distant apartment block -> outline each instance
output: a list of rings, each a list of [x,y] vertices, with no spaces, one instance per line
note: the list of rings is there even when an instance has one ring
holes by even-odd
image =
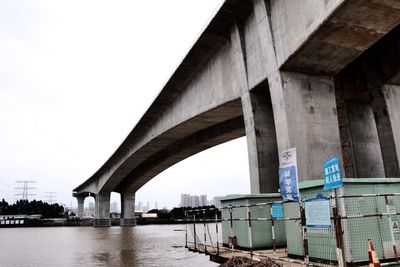
[[[195,195],[185,194],[181,194],[181,200],[180,207],[192,207],[207,206],[209,203],[207,199],[207,195],[199,195],[201,196]]]

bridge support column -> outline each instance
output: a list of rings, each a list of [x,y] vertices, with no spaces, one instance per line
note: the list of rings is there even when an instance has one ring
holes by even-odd
[[[319,179],[323,176],[322,167],[324,161],[336,155],[341,156],[341,152],[339,130],[334,87],[332,78],[323,76],[313,76],[288,72],[277,72],[269,77],[269,84],[274,115],[279,154],[281,155],[284,150],[295,147],[297,151],[297,164],[299,181]]]
[[[392,135],[393,135],[397,160],[398,165],[400,165],[399,161],[400,159],[400,107],[400,86],[396,85],[384,85],[384,94],[386,102],[387,110],[387,114],[389,117],[391,124]],[[400,166],[397,167],[400,168]]]
[[[278,157],[283,151],[296,146],[299,181],[322,178],[322,168],[324,160],[336,155],[341,156],[340,141],[333,78],[324,76],[313,76],[278,70],[276,47],[272,32],[271,18],[267,1],[259,0],[254,0],[254,8],[262,52],[262,57],[268,81],[270,94],[273,110],[278,151]],[[277,174],[269,180],[278,180]]]
[[[136,225],[135,210],[135,193],[121,193],[121,213],[120,226],[132,226]]]
[[[95,210],[96,212],[95,217],[94,226],[99,227],[107,227],[111,226],[110,211],[110,192],[98,192],[100,193],[96,194],[95,201],[95,206],[96,204]]]
[[[78,215],[77,213],[78,218],[83,218],[84,214],[84,201],[86,197],[84,197],[78,196],[80,197],[75,197],[77,198],[78,206]]]
[[[272,107],[268,93],[268,87],[265,81],[265,85],[260,87],[255,90],[245,93],[242,97],[242,102],[249,158],[250,180],[251,193],[273,193],[278,192],[279,184],[276,178],[278,175],[278,153]]]
[[[387,177],[400,177],[400,173],[398,157],[396,150],[396,145],[394,133],[392,127],[393,120],[388,111],[388,100],[390,100],[390,94],[385,94],[385,86],[382,81],[378,68],[375,63],[368,61],[364,61],[361,66],[366,82],[367,92],[369,93],[371,106],[373,111],[376,127],[384,169],[384,175]]]
[[[399,86],[391,85],[385,85],[382,79],[381,69],[376,64],[375,58],[364,57],[358,62],[337,75],[335,79],[336,93],[340,95],[338,102],[341,107],[341,114],[345,113],[345,116],[339,116],[339,123],[341,127],[342,148],[343,150],[345,171],[347,177],[361,177],[365,178],[380,177],[400,177],[400,171],[399,159],[400,151],[400,139],[398,105],[400,102],[400,97],[397,91]]]
[[[347,107],[350,129],[350,136],[352,140],[355,163],[356,177],[368,178],[377,177],[384,177],[385,175],[377,128],[374,117],[374,112],[370,104],[354,102],[347,102],[348,107]]]

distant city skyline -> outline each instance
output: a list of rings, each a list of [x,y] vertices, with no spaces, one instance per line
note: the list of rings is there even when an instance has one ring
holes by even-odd
[[[43,197],[36,196],[35,191],[38,188],[34,187],[30,187],[29,184],[36,184],[36,181],[32,180],[27,180],[23,181],[17,180],[16,179],[15,184],[25,184],[21,187],[14,187],[15,192],[21,192],[14,194],[14,200],[8,202],[12,203],[19,199],[38,200],[50,203],[57,203],[64,206],[68,208],[77,209],[77,203],[69,203],[58,202],[55,197],[58,193],[54,191],[48,192],[47,191]],[[195,194],[180,194],[180,203],[179,201],[175,204],[171,206],[163,206],[161,202],[161,206],[169,208],[180,207],[213,205],[217,206],[219,196],[213,196],[212,199],[208,199],[207,194],[193,195]],[[135,203],[135,207],[137,210],[146,211],[153,209],[158,209],[159,201],[157,200],[144,200],[137,200]],[[121,207],[120,196],[118,193],[112,192],[112,197],[110,203],[110,212],[121,212]],[[90,210],[95,208],[95,201],[94,197],[89,197],[85,199],[84,207]],[[17,196],[19,195],[24,197],[18,198]],[[153,207],[149,203],[154,203]],[[142,204],[146,203],[147,205]]]
[[[212,205],[219,207],[220,207],[220,202],[219,200],[220,196],[215,196],[211,199],[213,200],[207,198],[207,194],[198,195],[194,195],[183,193],[185,194],[181,194],[181,201],[179,205],[179,207],[194,207]]]

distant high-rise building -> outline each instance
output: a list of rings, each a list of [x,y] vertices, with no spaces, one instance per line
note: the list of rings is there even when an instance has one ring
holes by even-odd
[[[141,201],[139,201],[138,204],[138,209],[139,211],[143,211],[143,205]]]
[[[158,209],[158,202],[156,200],[154,204],[155,205],[155,209]]]
[[[181,194],[181,202],[180,206],[183,207],[190,207],[191,205],[191,198],[190,194]]]
[[[199,205],[202,206],[207,206],[208,204],[207,199],[207,195],[201,195],[200,197],[200,201]]]
[[[196,195],[195,196],[191,196],[191,207],[198,207],[200,204],[200,197]]]
[[[93,202],[89,202],[89,209],[95,209],[95,203]]]
[[[181,194],[181,198],[180,207],[191,207],[193,208],[201,206],[205,206],[209,205],[209,201],[207,199],[207,195],[199,195],[201,196],[195,195],[185,194]]]
[[[147,201],[147,211],[151,210],[150,209],[150,203],[151,202]]]

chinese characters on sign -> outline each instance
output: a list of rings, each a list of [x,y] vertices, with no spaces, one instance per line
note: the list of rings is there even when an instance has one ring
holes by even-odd
[[[281,161],[281,165],[279,169],[279,180],[281,196],[282,196],[284,200],[299,201],[298,177],[297,176],[297,163],[296,148],[292,148],[282,153]]]
[[[306,223],[307,227],[316,228],[330,228],[331,226],[330,213],[330,204],[328,199],[324,198],[315,198],[313,199],[309,199],[305,200],[305,211]]]
[[[338,157],[334,157],[324,162],[324,190],[329,190],[337,188],[343,186],[343,179],[342,174],[340,168],[339,161]]]

